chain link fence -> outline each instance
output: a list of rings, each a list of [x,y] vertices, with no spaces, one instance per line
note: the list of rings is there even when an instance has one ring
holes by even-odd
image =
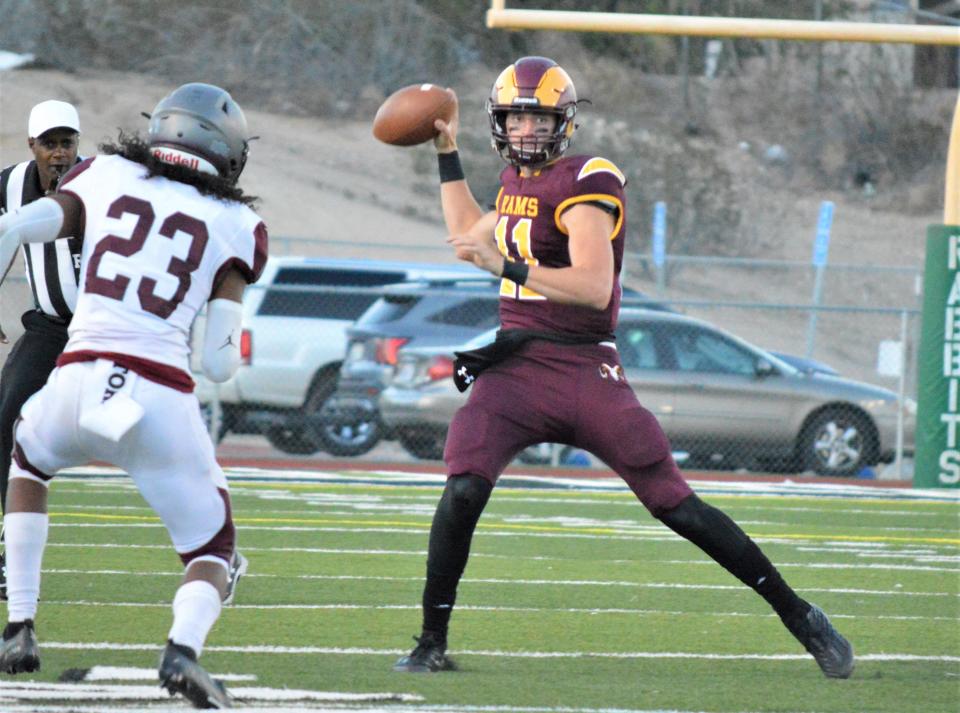
[[[657,414],[685,467],[886,478],[910,478],[919,315],[916,308],[917,270],[841,265],[827,270],[819,306],[811,302],[814,277],[809,266],[715,259],[679,260],[668,281],[646,273],[641,256],[627,271],[618,345],[626,376],[642,403]],[[441,459],[449,419],[466,398],[452,384],[453,353],[492,338],[498,324],[496,280],[423,281],[379,286],[258,284],[250,288],[244,341],[247,361],[233,381],[215,388],[197,370],[198,390],[224,449],[266,440],[274,449],[290,455],[400,461]],[[530,448],[517,457],[521,463],[603,467],[592,455],[561,444]],[[750,276],[773,269],[784,273],[777,301],[748,301]],[[317,343],[333,348],[310,351]],[[837,305],[833,300],[863,303]]]
[[[710,258],[671,258],[663,275],[642,254],[626,260],[618,347],[625,375],[641,402],[658,416],[684,468],[906,479],[912,477],[920,275],[918,269],[843,265],[825,268],[818,305],[814,303],[815,272],[809,265]],[[331,278],[325,259],[303,260],[303,265],[326,268],[324,278],[277,279],[279,272],[247,289],[242,344],[245,362],[234,379],[218,386],[204,379],[197,358],[192,366],[198,394],[222,456],[345,458],[387,462],[440,460],[449,419],[466,398],[452,384],[453,353],[492,338],[499,322],[496,279],[403,275],[375,285],[371,279]],[[604,468],[592,455],[564,444],[545,444],[519,453],[518,463]],[[0,319],[12,342],[0,348],[1,358],[20,334],[19,316],[31,303],[24,278],[10,277],[0,297]],[[424,250],[418,269],[454,269],[436,251]],[[779,272],[777,295],[760,295],[752,284],[771,284],[770,271]],[[370,272],[389,262],[357,259]],[[194,332],[202,336],[202,319]]]

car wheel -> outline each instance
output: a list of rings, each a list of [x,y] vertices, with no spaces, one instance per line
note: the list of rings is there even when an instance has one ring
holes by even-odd
[[[271,445],[282,452],[294,455],[311,455],[320,450],[319,444],[307,434],[303,426],[296,426],[284,425],[282,426],[272,426],[266,429],[264,434]]]
[[[869,420],[858,412],[847,409],[832,408],[819,413],[804,429],[799,442],[799,452],[806,469],[811,470],[821,475],[849,477],[854,476],[870,461],[871,455],[876,449],[876,439],[873,427]]]
[[[397,434],[398,441],[405,450],[418,459],[435,460],[442,460],[446,437],[446,432],[442,430],[423,429],[423,430],[402,431]]]
[[[309,426],[309,432],[324,450],[334,456],[353,456],[365,454],[377,445],[383,436],[383,429],[375,404],[371,403],[367,408],[331,409],[330,398],[335,392],[339,378],[337,373],[329,373],[319,380],[313,389],[304,406],[304,414]]]

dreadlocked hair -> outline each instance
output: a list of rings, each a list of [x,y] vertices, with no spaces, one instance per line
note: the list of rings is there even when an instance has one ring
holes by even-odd
[[[237,202],[253,208],[259,197],[246,195],[234,182],[221,176],[197,172],[181,165],[168,164],[161,161],[154,156],[148,143],[138,133],[128,134],[121,130],[116,143],[101,143],[98,148],[101,153],[109,155],[117,155],[142,165],[147,169],[147,177],[159,176],[192,186],[205,196],[210,196],[219,200]]]

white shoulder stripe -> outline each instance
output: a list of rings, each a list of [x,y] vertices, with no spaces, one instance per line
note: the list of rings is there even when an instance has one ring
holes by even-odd
[[[30,162],[28,161],[16,165],[10,173],[6,189],[5,203],[7,211],[11,211],[22,206],[22,196],[26,170]]]
[[[577,180],[581,180],[592,174],[603,172],[608,172],[615,176],[619,181],[622,187],[626,183],[626,179],[624,175],[613,162],[601,157],[594,157],[587,161],[582,167],[578,175]]]

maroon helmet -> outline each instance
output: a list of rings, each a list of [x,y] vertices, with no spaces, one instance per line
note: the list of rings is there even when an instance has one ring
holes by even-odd
[[[553,60],[542,57],[532,56],[522,58],[502,71],[494,84],[486,107],[491,126],[493,147],[504,160],[516,166],[531,166],[540,165],[559,157],[567,149],[576,126],[573,121],[577,110],[577,94],[570,76]],[[512,111],[548,113],[557,118],[555,129],[549,138],[517,144],[509,139],[506,129],[506,115]]]

